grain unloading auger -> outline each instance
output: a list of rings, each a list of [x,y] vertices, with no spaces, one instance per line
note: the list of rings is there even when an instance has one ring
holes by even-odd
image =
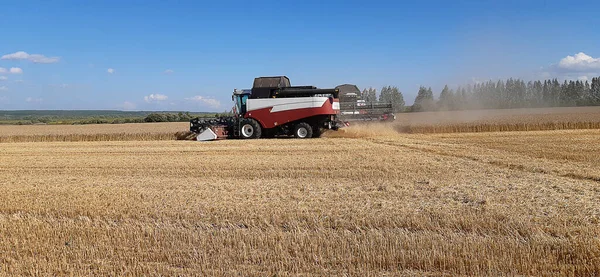
[[[339,88],[329,89],[320,89],[313,86],[291,86],[289,79],[285,76],[255,78],[252,89],[242,90],[234,90],[232,97],[234,103],[233,116],[210,119],[193,118],[190,122],[190,131],[197,134],[196,140],[203,141],[230,138],[252,139],[259,138],[267,138],[279,136],[291,136],[304,139],[318,137],[326,130],[336,130],[349,124],[339,119],[340,111]]]

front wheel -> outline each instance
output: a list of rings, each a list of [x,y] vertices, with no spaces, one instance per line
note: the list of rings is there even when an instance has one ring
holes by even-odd
[[[294,131],[293,133],[294,137],[299,138],[303,138],[301,139],[307,138],[311,138],[313,134],[313,130],[311,126],[308,124],[304,122],[301,122],[294,127]]]
[[[261,136],[261,127],[259,123],[256,120],[252,119],[246,119],[242,120],[241,125],[240,134],[243,139],[251,139],[260,138]]]

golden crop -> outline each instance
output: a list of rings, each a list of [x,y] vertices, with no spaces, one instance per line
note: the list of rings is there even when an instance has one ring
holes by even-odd
[[[120,124],[60,125],[0,125],[0,143],[5,142],[39,142],[62,141],[113,141],[136,140],[174,140],[176,137],[176,132],[189,129],[189,123],[183,122],[175,123],[142,123]]]
[[[529,131],[548,130],[583,129],[600,129],[600,107],[577,107],[575,108],[543,108],[521,109],[487,110],[458,111],[438,112],[410,113],[397,114],[397,119],[394,123],[395,130],[405,133],[448,133],[471,132]]]
[[[399,134],[384,125],[374,125],[361,128],[353,127],[337,133],[327,133],[328,138],[300,140],[294,139],[232,140],[202,143],[193,141],[144,141],[0,143],[0,275],[220,275],[224,276],[325,275],[365,276],[372,275],[521,275],[596,276],[600,274],[600,155],[600,130],[585,130],[455,134]]]

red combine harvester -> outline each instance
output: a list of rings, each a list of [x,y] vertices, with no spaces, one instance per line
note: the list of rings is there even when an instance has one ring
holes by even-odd
[[[197,134],[196,140],[203,141],[230,138],[252,139],[282,136],[291,136],[302,139],[319,137],[326,130],[337,130],[342,127],[348,126],[350,121],[393,120],[392,104],[362,104],[353,94],[359,89],[352,85],[344,85],[331,89],[322,89],[312,86],[291,86],[289,78],[285,76],[255,78],[252,89],[234,90],[232,97],[234,103],[233,116],[210,119],[193,118],[190,122],[190,131]],[[343,96],[342,110],[340,112],[340,90],[344,91]]]
[[[328,129],[337,130],[342,122],[337,119],[339,111],[338,89],[319,89],[313,86],[291,86],[289,79],[285,76],[255,78],[252,90],[234,90],[232,98],[235,104],[232,117],[224,117],[206,120],[195,118],[190,121],[190,131],[197,134],[197,140],[202,141],[229,138],[251,139],[280,136],[293,136],[297,138],[304,138],[319,137],[323,131]]]

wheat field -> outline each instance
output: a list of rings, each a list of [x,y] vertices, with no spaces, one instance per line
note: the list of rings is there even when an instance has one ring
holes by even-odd
[[[0,144],[0,275],[114,275],[321,276],[448,276],[453,275],[595,276],[600,274],[600,150],[600,130],[534,131],[530,132],[434,134],[401,134],[386,124],[350,128],[319,139],[301,140],[292,139],[232,140],[210,142],[176,141],[13,142]]]
[[[581,129],[600,129],[600,107],[556,107],[550,108],[508,109],[484,110],[448,111],[397,114],[397,120],[392,123],[397,131],[405,133],[447,133],[525,131],[556,130]]]
[[[117,124],[100,124],[78,125],[0,125],[0,143],[5,142],[40,142],[63,141],[123,141],[127,140],[138,141],[171,140],[176,139],[176,132],[183,131],[189,129],[189,123],[185,122],[170,122],[168,123],[139,123]]]

